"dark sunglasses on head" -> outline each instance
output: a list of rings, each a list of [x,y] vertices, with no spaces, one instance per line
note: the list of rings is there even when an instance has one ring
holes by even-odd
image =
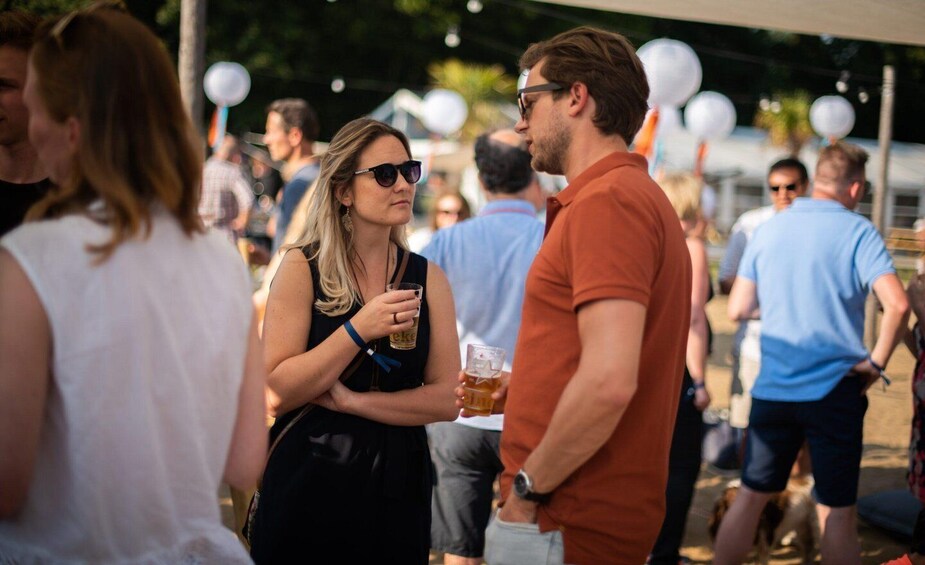
[[[373,173],[376,181],[379,185],[385,188],[391,187],[395,184],[400,173],[409,184],[415,184],[420,180],[421,174],[421,161],[413,160],[409,160],[405,162],[397,165],[386,163],[360,170],[354,172],[354,175],[369,173]]]
[[[789,191],[796,191],[798,187],[798,184],[794,183],[783,185],[770,185],[770,191],[777,192],[782,189]]]
[[[520,89],[518,92],[517,100],[521,118],[526,120],[530,107],[526,101],[525,94],[541,92],[552,92],[561,90],[565,87],[559,84],[550,82]]]

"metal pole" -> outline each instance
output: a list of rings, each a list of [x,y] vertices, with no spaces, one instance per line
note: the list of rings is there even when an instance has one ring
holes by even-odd
[[[871,218],[874,225],[883,236],[888,225],[892,223],[884,218],[885,203],[891,196],[889,192],[888,175],[891,142],[895,84],[895,72],[893,66],[885,65],[883,69],[883,77],[879,133],[878,137],[879,149],[879,173],[872,198],[872,207]],[[877,336],[879,306],[874,298],[869,298],[866,306],[865,329],[865,340],[870,350],[874,346]]]
[[[180,43],[178,59],[178,70],[181,93],[185,105],[194,124],[200,133],[204,133],[203,120],[204,103],[203,98],[203,82],[205,51],[206,25],[206,0],[181,0],[180,33]]]

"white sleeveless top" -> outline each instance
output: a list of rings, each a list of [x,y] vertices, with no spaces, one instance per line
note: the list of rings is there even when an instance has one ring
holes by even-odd
[[[81,215],[23,225],[0,240],[24,269],[48,316],[53,339],[52,373],[35,472],[24,508],[14,519],[0,522],[0,562],[31,563],[250,563],[249,557],[233,533],[222,526],[217,496],[235,424],[251,315],[250,278],[234,247],[217,232],[187,238],[171,215],[156,212],[150,237],[122,243],[108,260],[96,266],[85,244],[107,242],[110,230]]]

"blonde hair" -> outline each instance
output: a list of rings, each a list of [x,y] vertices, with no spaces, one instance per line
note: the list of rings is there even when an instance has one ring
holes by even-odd
[[[680,221],[696,222],[700,219],[701,205],[702,181],[691,173],[669,173],[658,183],[668,198]]]
[[[200,141],[182,104],[177,78],[167,52],[155,35],[133,17],[107,5],[99,5],[73,13],[40,26],[31,55],[31,65],[37,76],[38,93],[53,119],[61,123],[72,117],[80,124],[80,140],[67,178],[29,211],[28,220],[85,212],[89,204],[99,199],[103,205],[100,219],[110,226],[113,235],[108,242],[87,248],[104,262],[120,244],[137,235],[142,228],[150,233],[152,209],[162,206],[177,219],[186,235],[204,231],[197,210],[203,162]]]
[[[331,141],[326,151],[321,157],[319,176],[310,191],[308,214],[301,236],[289,248],[310,248],[309,259],[317,262],[322,297],[316,298],[315,307],[321,312],[332,317],[347,313],[353,305],[361,300],[361,295],[352,273],[352,264],[355,252],[351,233],[346,230],[341,219],[347,209],[339,200],[350,186],[358,166],[360,156],[367,147],[383,136],[393,136],[401,142],[410,157],[410,144],[402,132],[384,123],[368,118],[361,118],[352,121],[341,128]],[[391,227],[390,240],[407,252],[408,248],[403,224]]]

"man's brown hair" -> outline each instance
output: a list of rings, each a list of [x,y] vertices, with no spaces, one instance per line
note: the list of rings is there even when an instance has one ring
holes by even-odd
[[[0,47],[8,46],[27,51],[31,49],[36,29],[42,20],[39,17],[31,13],[16,10],[0,12]]]
[[[543,60],[542,74],[548,81],[562,85],[564,90],[552,93],[557,98],[567,94],[569,87],[577,81],[585,84],[597,107],[592,123],[606,135],[620,135],[626,143],[630,144],[643,123],[648,107],[649,88],[644,69],[631,43],[622,35],[604,30],[583,26],[562,33],[546,41],[532,44],[522,56],[520,62],[521,69],[528,70]]]
[[[298,98],[286,98],[274,101],[267,108],[267,113],[273,112],[277,113],[281,116],[285,128],[287,132],[293,128],[296,128],[300,130],[304,139],[311,142],[317,141],[320,129],[318,118],[316,112],[304,99]]]
[[[868,159],[868,153],[859,146],[840,141],[821,149],[818,159],[816,170],[816,175],[817,182],[821,180],[836,183],[840,186],[846,186],[860,180],[865,172],[865,166]]]

